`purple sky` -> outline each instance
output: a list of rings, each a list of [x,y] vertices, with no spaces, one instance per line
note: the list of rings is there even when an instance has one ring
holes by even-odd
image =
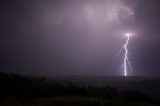
[[[129,46],[129,56],[133,69],[132,75],[160,75],[160,45],[159,41],[160,27],[160,11],[159,13],[160,5],[160,0],[24,0],[26,1],[18,0],[8,0],[6,1],[0,1],[0,9],[1,15],[0,20],[1,24],[0,39],[0,45],[1,51],[0,55],[1,71],[6,72],[12,72],[33,75],[48,75],[52,76],[59,75],[102,75],[106,76],[111,75],[122,75],[121,65],[123,61],[123,52],[117,57],[115,57],[125,41],[125,37],[123,34],[127,32],[132,32],[134,36],[131,38]]]

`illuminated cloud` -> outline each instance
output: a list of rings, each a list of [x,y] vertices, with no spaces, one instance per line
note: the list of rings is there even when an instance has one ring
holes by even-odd
[[[134,19],[134,11],[132,7],[127,5],[123,0],[108,0],[102,3],[98,1],[92,2],[86,2],[86,5],[84,6],[84,10],[86,18],[87,19],[89,24],[94,25],[99,27],[99,25],[111,26],[112,25],[118,25],[122,23],[124,21],[133,21]]]

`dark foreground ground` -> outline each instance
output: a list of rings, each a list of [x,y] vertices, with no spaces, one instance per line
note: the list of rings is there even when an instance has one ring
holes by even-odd
[[[10,99],[4,101],[0,103],[0,106],[158,106],[157,104],[153,103],[134,102],[121,101],[107,100],[102,100],[98,98],[94,98],[92,97],[88,98],[84,97],[54,97],[50,98],[46,98],[32,99],[24,99],[26,100],[20,99],[14,99],[10,100]]]
[[[39,78],[22,76],[21,75],[13,74],[0,73],[0,106],[160,106],[160,84],[159,86],[160,81],[158,78],[142,77],[101,77],[85,76],[87,77],[81,76],[60,77],[52,78],[47,78],[43,77]]]
[[[160,78],[158,77],[154,77],[138,76],[131,77],[115,76],[112,77],[108,76],[109,77],[103,76],[71,76],[69,77],[60,77],[52,78],[52,80],[58,79],[58,81],[69,83],[76,84],[74,85],[78,85],[89,86],[87,85],[96,86],[110,86],[116,88],[121,91],[129,90],[134,91],[139,91],[144,93],[153,97],[159,98],[160,100]]]

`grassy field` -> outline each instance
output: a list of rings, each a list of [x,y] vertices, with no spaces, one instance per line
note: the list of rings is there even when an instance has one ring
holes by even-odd
[[[83,77],[79,77],[73,78],[75,77],[66,78],[64,77],[51,80],[44,78],[38,78],[23,76],[15,74],[12,74],[0,73],[0,106],[159,106],[160,102],[158,97],[159,97],[160,92],[159,91],[160,86],[159,85],[160,80],[158,79],[154,79],[138,77],[125,77],[127,78],[119,77],[89,77],[85,78]],[[154,94],[152,95],[150,97],[150,94]]]
[[[136,77],[125,77],[115,76],[111,77],[101,76],[74,76],[70,77],[65,77],[56,78],[54,79],[58,79],[58,82],[59,81],[76,84],[79,85],[84,85],[89,86],[87,85],[96,86],[109,86],[117,88],[120,90],[135,90],[140,91],[144,93],[153,97],[155,97],[159,99],[160,101],[160,78],[156,77],[146,77],[142,76]]]
[[[158,105],[142,103],[140,102],[135,102],[119,101],[113,101],[103,100],[96,98],[90,97],[92,98],[76,97],[51,97],[53,98],[49,97],[51,98],[47,98],[31,99],[11,99],[3,100],[3,102],[0,102],[0,106],[158,106]]]

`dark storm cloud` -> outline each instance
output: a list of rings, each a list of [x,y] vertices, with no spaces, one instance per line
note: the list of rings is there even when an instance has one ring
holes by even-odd
[[[150,73],[154,74],[160,67],[158,66],[159,60],[159,40],[159,24],[158,17],[160,16],[158,12],[159,6],[158,0],[119,0],[13,0],[8,0],[0,2],[1,6],[0,7],[1,15],[0,20],[2,29],[1,27],[0,46],[2,51],[1,54],[1,66],[2,71],[23,73],[27,74],[50,75],[80,74],[104,75],[120,75],[121,73],[120,68],[123,56],[122,55],[118,58],[114,58],[124,42],[125,39],[122,34],[127,31],[131,31],[136,34],[131,40],[129,47],[131,53],[130,58],[134,68],[133,74],[141,74]],[[151,72],[152,66],[154,66],[155,70]]]
[[[137,49],[133,50],[134,58],[135,65],[137,70],[137,74],[157,75],[159,75],[160,63],[160,54],[159,56],[160,50],[160,42],[159,44],[160,38],[160,34],[159,30],[160,26],[160,20],[159,22],[160,14],[159,9],[160,1],[158,0],[140,0],[137,5],[135,12],[136,12],[136,20],[138,24],[144,30],[140,30],[142,31],[135,39],[134,37],[135,41],[133,44],[136,48]],[[136,57],[138,58],[135,58]]]

